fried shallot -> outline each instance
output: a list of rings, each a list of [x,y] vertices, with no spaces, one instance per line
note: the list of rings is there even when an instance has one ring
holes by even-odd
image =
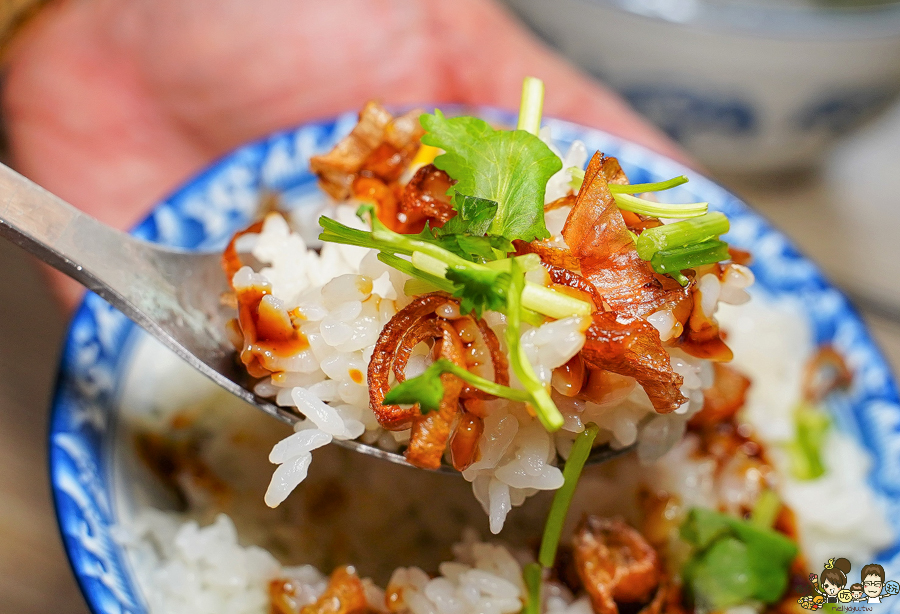
[[[747,392],[751,384],[751,380],[732,367],[719,363],[713,363],[714,375],[713,385],[704,391],[704,403],[701,411],[694,415],[689,422],[691,427],[702,428],[713,428],[718,424],[732,420],[739,409],[744,406]]]
[[[549,275],[551,281],[555,284],[567,287],[580,293],[587,295],[592,300],[597,311],[601,311],[604,309],[602,297],[594,285],[589,282],[585,278],[569,269],[542,262]]]
[[[438,410],[416,417],[412,424],[409,443],[405,455],[408,461],[414,466],[427,469],[437,469],[440,465],[443,454],[449,440],[453,424],[459,411],[459,398],[463,383],[457,376],[446,373],[440,376],[444,391]],[[458,365],[465,367],[462,344],[453,326],[445,318],[437,318],[419,324],[429,330],[430,334],[441,340],[435,348],[440,357],[445,358]]]
[[[478,459],[478,444],[484,429],[484,422],[482,418],[466,410],[461,415],[456,428],[450,440],[451,463],[456,470],[462,472]]]
[[[692,303],[691,311],[682,334],[679,338],[677,344],[682,350],[695,357],[718,362],[728,362],[732,360],[734,354],[721,338],[719,325],[714,315],[705,313],[703,306],[702,280],[700,284],[692,284],[690,288]],[[717,265],[720,277],[723,270],[721,266]]]
[[[645,603],[652,598],[662,579],[662,570],[657,553],[641,534],[622,520],[589,516],[583,519],[576,531],[573,543],[575,567],[582,584],[590,597],[594,611],[598,614],[619,614],[619,604],[636,604]]]
[[[336,569],[332,572],[325,590],[315,603],[303,607],[299,614],[365,614],[368,610],[365,589],[362,582],[352,567],[344,566]]]
[[[649,323],[639,318],[620,315],[613,312],[603,312],[592,315],[592,323],[586,332],[586,339],[581,355],[588,366],[632,377],[643,387],[657,412],[667,413],[675,410],[688,400],[680,393],[684,378],[673,371],[669,354],[663,348],[658,331]]]
[[[477,390],[466,387],[458,377],[445,373],[441,377],[445,392],[439,410],[422,415],[417,406],[405,408],[395,405],[382,405],[384,398],[390,388],[390,373],[399,382],[406,380],[405,371],[413,349],[420,343],[434,339],[436,354],[468,369],[465,354],[474,341],[464,344],[457,329],[450,320],[437,316],[434,311],[441,305],[457,300],[441,293],[432,293],[418,297],[393,317],[383,329],[376,344],[368,369],[370,405],[381,426],[389,430],[403,430],[411,427],[410,440],[406,453],[407,460],[416,466],[433,469],[439,466],[459,411],[460,398],[473,401],[491,397]],[[451,442],[451,457],[456,468],[465,468],[474,461],[477,455],[477,442],[484,427],[480,416],[466,412],[458,423],[457,432]],[[492,361],[495,382],[505,385],[509,382],[508,363],[495,334],[482,319],[472,318]]]
[[[571,252],[579,262],[582,275],[592,283],[612,310],[631,316],[645,316],[657,310],[667,302],[667,293],[649,263],[640,258],[621,214],[609,190],[606,174],[619,175],[615,169],[610,170],[611,160],[596,152],[585,173],[584,181],[563,229],[562,234]]]
[[[423,130],[417,120],[422,111],[414,110],[395,118],[379,102],[369,101],[361,112],[359,121],[349,135],[343,139],[327,154],[313,156],[310,160],[310,168],[319,178],[322,189],[337,200],[346,200],[351,194],[351,186],[358,175],[362,174],[376,177],[387,183],[397,180],[418,151]]]
[[[368,366],[367,377],[370,399],[370,406],[382,427],[391,430],[404,430],[412,425],[414,418],[420,413],[416,407],[402,408],[398,405],[382,405],[382,401],[390,389],[389,377],[401,343],[404,337],[418,321],[434,312],[436,308],[448,301],[446,294],[435,292],[416,297],[411,303],[396,313],[381,331]]]
[[[420,168],[414,175],[404,189],[400,203],[399,209],[407,218],[409,222],[427,219],[434,221],[433,226],[440,226],[456,215],[456,211],[450,201],[447,191],[455,183],[444,171],[439,169],[431,163]]]
[[[554,245],[548,240],[537,240],[530,242],[526,242],[517,240],[512,243],[516,249],[516,254],[521,255],[529,253],[534,253],[541,257],[542,264],[555,266],[573,271],[577,271],[581,265],[578,260],[567,248]]]

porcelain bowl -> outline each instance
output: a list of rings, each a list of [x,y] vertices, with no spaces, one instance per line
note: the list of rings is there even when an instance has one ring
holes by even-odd
[[[134,461],[133,441],[122,426],[137,414],[154,411],[165,404],[190,401],[192,391],[170,378],[169,364],[176,359],[129,320],[93,294],[88,294],[72,321],[60,369],[49,435],[50,477],[61,534],[74,573],[93,612],[97,614],[145,614],[147,600],[138,586],[132,562],[116,537],[115,527],[127,522],[144,507],[169,504]],[[870,485],[889,507],[891,520],[900,527],[900,402],[889,368],[857,314],[839,291],[776,230],[734,196],[712,182],[659,155],[605,133],[559,121],[547,120],[555,139],[565,146],[576,138],[585,142],[589,151],[598,150],[617,157],[633,182],[652,182],[687,173],[693,179],[672,196],[687,202],[707,201],[728,214],[732,225],[728,240],[755,253],[754,269],[759,293],[793,302],[807,316],[815,344],[831,344],[846,357],[855,375],[852,388],[833,409],[839,427],[853,434],[874,457]],[[353,113],[328,121],[308,124],[244,146],[215,163],[158,205],[132,233],[142,239],[195,250],[221,250],[234,232],[250,223],[263,192],[278,191],[285,205],[300,216],[323,198],[307,168],[310,155],[330,149],[357,121]],[[880,557],[895,570],[900,559],[895,547]],[[489,119],[511,120],[497,111],[483,109],[478,112]]]
[[[739,174],[800,170],[815,165],[833,142],[890,107],[900,92],[900,4],[890,3],[867,7],[860,3],[751,0],[504,0],[527,23],[565,55],[620,93],[638,110],[684,146],[694,156],[714,171]]]

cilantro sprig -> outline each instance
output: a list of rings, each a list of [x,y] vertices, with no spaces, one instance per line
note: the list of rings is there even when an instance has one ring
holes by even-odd
[[[682,569],[685,585],[698,610],[721,610],[748,602],[776,603],[788,585],[790,566],[798,552],[797,544],[784,535],[754,519],[747,521],[708,509],[692,508],[681,528],[681,538],[693,547],[693,553]]]
[[[439,376],[445,373],[452,373],[471,385],[492,395],[531,405],[540,421],[548,431],[555,432],[563,425],[563,418],[542,382],[538,379],[521,346],[520,329],[522,307],[521,300],[525,285],[524,272],[517,259],[509,259],[509,272],[491,271],[506,280],[506,289],[502,297],[503,305],[495,304],[495,310],[507,313],[505,338],[510,356],[510,364],[525,390],[520,390],[498,384],[480,377],[446,359],[440,359],[431,364],[424,372],[397,385],[384,398],[383,404],[409,404],[418,403],[422,412],[437,411],[445,391]]]
[[[563,485],[555,492],[545,525],[537,561],[526,565],[523,571],[523,578],[527,588],[528,600],[523,610],[524,614],[540,614],[541,586],[544,570],[553,568],[564,525],[579,479],[600,428],[595,423],[588,423],[583,431],[576,437],[568,458],[563,469]]]
[[[435,158],[434,165],[444,171],[457,183],[450,188],[451,201],[458,212],[462,211],[464,197],[474,197],[496,202],[497,208],[487,229],[481,234],[503,238],[507,241],[520,240],[528,242],[549,237],[544,220],[544,197],[546,185],[550,177],[562,168],[562,163],[549,147],[535,135],[523,130],[495,130],[484,120],[467,116],[448,118],[437,108],[433,114],[422,114],[420,121],[426,133],[422,138],[423,143],[444,149],[445,153]]]
[[[520,341],[521,307],[525,285],[524,273],[521,269],[516,259],[510,259],[510,278],[508,290],[506,294],[507,304],[507,323],[505,338],[509,351],[510,365],[519,381],[530,394],[531,398],[530,403],[542,424],[550,432],[555,432],[562,427],[564,420],[562,415],[551,399],[548,391],[538,378],[526,356]]]
[[[383,403],[387,405],[400,404],[413,404],[418,403],[423,414],[433,411],[438,411],[445,391],[440,376],[446,373],[453,374],[472,386],[495,396],[521,402],[530,402],[530,396],[528,392],[508,387],[478,376],[464,368],[444,358],[440,358],[427,367],[424,372],[397,385],[386,394]]]
[[[682,274],[683,270],[729,259],[728,244],[718,238],[729,231],[729,222],[724,214],[717,212],[708,212],[708,203],[704,202],[684,204],[659,203],[634,196],[634,194],[667,190],[686,183],[688,179],[684,176],[679,176],[666,181],[651,183],[622,185],[609,183],[608,188],[619,209],[647,216],[683,220],[644,230],[639,236],[633,235],[639,256],[650,264],[657,273],[668,274],[685,286],[690,280]],[[569,169],[573,189],[580,189],[585,176],[583,170],[574,167]]]
[[[496,201],[465,195],[457,195],[457,215],[452,218],[441,228],[431,228],[427,225],[419,235],[425,240],[434,242],[465,259],[475,262],[485,262],[503,258],[516,249],[506,237],[486,235],[495,216],[498,206]]]
[[[372,230],[368,231],[348,227],[330,218],[323,216],[318,220],[323,229],[319,237],[322,241],[372,248],[381,252],[379,257],[389,265],[405,273],[430,283],[463,299],[467,299],[483,309],[486,304],[483,299],[478,297],[479,289],[488,275],[496,275],[503,270],[467,260],[441,246],[437,239],[430,241],[421,235],[404,235],[391,231],[378,220],[371,205],[363,205],[357,213],[371,224]],[[525,315],[530,321],[537,321],[529,312],[534,312],[557,319],[578,315],[589,315],[593,309],[591,304],[563,293],[535,283],[525,282],[521,305],[526,310]],[[525,256],[497,261],[504,263],[525,258]],[[452,267],[454,280],[448,279],[447,274]],[[501,292],[505,292],[501,283],[498,288]],[[408,260],[399,256],[408,256]]]

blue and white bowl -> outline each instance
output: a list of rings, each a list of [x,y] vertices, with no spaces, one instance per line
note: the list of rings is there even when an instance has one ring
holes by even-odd
[[[709,168],[732,173],[742,173],[791,170],[816,164],[834,141],[890,107],[900,93],[900,3],[826,0],[603,0],[503,0],[558,50],[625,97],[637,110],[669,134]]]
[[[93,294],[88,294],[72,322],[62,362],[53,406],[49,445],[52,487],[62,537],[74,572],[93,611],[99,614],[146,613],[146,603],[124,550],[114,537],[115,528],[149,501],[135,497],[134,483],[146,478],[129,466],[121,452],[131,441],[123,436],[120,419],[136,399],[148,402],[152,392],[135,387],[153,367],[150,353],[140,351],[151,342],[137,326]],[[726,213],[732,221],[731,243],[754,251],[758,290],[774,297],[791,297],[808,315],[816,344],[831,344],[848,359],[855,374],[854,384],[838,408],[837,423],[854,434],[876,460],[869,479],[873,489],[887,502],[894,525],[900,529],[900,402],[890,370],[857,314],[843,296],[791,244],[788,239],[723,188],[652,152],[599,131],[548,119],[555,138],[565,147],[575,138],[585,142],[589,151],[598,150],[617,157],[633,182],[652,182],[687,173],[694,178],[671,196],[681,202],[707,201]],[[158,205],[132,233],[140,239],[196,250],[221,250],[234,232],[250,223],[262,191],[279,191],[288,207],[302,208],[321,199],[315,179],[308,171],[309,156],[329,149],[356,124],[356,115],[345,114],[332,121],[307,124],[241,148],[217,162]],[[900,560],[900,549],[896,545],[881,555],[895,570]],[[511,118],[492,110],[478,111],[488,119],[507,120]]]

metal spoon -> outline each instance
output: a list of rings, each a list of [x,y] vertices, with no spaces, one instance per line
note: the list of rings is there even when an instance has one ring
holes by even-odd
[[[229,288],[221,266],[221,254],[188,252],[145,242],[102,224],[4,165],[0,164],[0,235],[86,286],[151,334],[193,367],[233,394],[283,422],[293,424],[304,418],[287,408],[280,407],[252,392],[254,381],[236,362],[234,348],[225,336],[225,325],[236,314],[221,304],[219,296]],[[410,465],[402,455],[358,442],[334,440],[337,445],[403,465]],[[602,446],[595,448],[588,462],[601,462],[625,452]],[[450,466],[443,466],[443,471],[454,471]]]

